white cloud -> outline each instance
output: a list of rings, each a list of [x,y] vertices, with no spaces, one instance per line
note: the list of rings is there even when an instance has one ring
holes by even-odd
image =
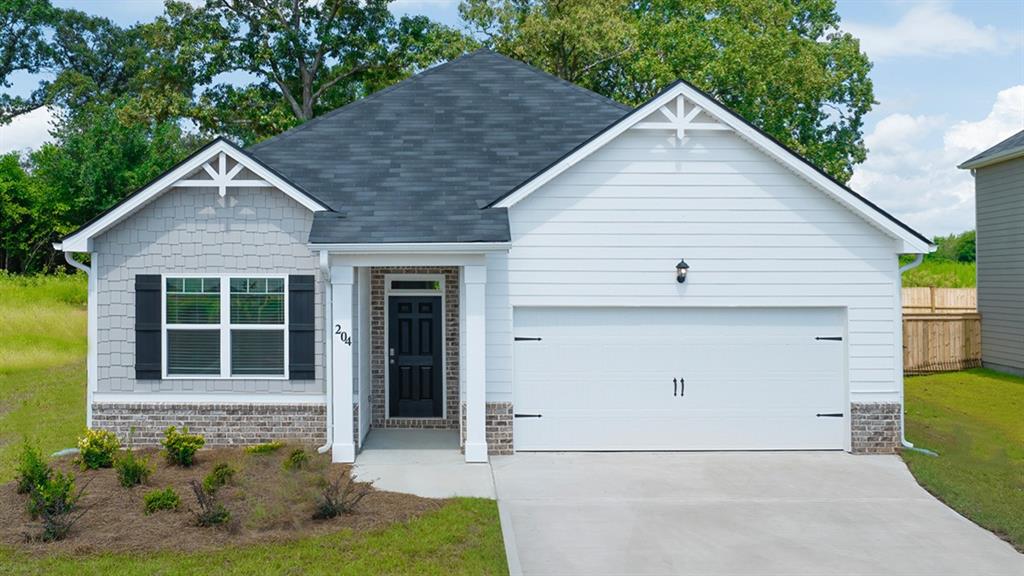
[[[861,40],[862,49],[873,59],[880,59],[903,56],[946,55],[979,52],[999,52],[1020,41],[1016,36],[1001,33],[991,26],[979,27],[970,19],[954,14],[948,3],[923,3],[912,6],[894,25],[884,25],[848,22],[842,27]]]
[[[1024,128],[1024,84],[998,92],[990,114],[978,121],[953,121],[944,116],[913,116],[905,114],[891,114],[881,120],[865,138],[869,151],[867,161],[856,168],[850,183],[853,188],[887,209],[926,235],[946,234],[974,228],[974,182],[968,171],[957,169],[959,163]]]
[[[0,154],[5,154],[9,152],[33,150],[52,139],[49,134],[54,118],[53,110],[44,106],[27,113],[17,116],[8,124],[0,126]]]

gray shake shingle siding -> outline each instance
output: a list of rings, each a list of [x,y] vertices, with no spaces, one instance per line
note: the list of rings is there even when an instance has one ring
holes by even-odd
[[[977,271],[978,305],[982,318],[982,354],[984,364],[988,367],[1024,375],[1024,261],[1024,196],[1024,158],[1017,158],[977,169],[975,176],[977,227]]]
[[[333,209],[315,215],[309,240],[313,243],[507,242],[510,238],[506,210],[483,208],[629,112],[629,108],[516,61],[489,51],[477,51],[425,72],[249,148],[248,152]]]

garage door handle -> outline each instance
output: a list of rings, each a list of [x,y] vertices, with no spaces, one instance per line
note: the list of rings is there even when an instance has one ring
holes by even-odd
[[[844,414],[842,413],[819,413],[815,415],[818,417],[833,417],[840,418],[844,416]]]
[[[676,378],[673,378],[673,395],[674,397],[678,395],[678,382]]]
[[[514,341],[540,341],[543,339],[540,337],[514,337]]]
[[[821,341],[841,341],[844,339],[840,336],[817,336],[814,340]]]
[[[540,418],[543,416],[540,414],[527,414],[515,413],[513,418]]]

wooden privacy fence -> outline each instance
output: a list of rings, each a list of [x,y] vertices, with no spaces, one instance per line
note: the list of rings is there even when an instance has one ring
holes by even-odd
[[[952,314],[973,313],[977,311],[977,292],[975,288],[954,288],[916,287],[916,288],[902,288],[903,314]]]
[[[977,311],[976,289],[924,288],[903,288],[903,324],[904,374],[911,375],[960,370],[981,366],[981,318]]]

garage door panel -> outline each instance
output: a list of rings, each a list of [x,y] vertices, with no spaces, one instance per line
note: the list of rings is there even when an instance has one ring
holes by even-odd
[[[513,425],[517,450],[840,449],[845,442],[844,419],[816,416],[845,412],[844,342],[814,338],[842,336],[844,315],[841,309],[757,309],[517,308],[514,316],[516,335],[542,339],[517,342],[514,354],[515,401],[516,413],[540,414],[541,418],[518,418]],[[677,390],[674,377],[686,381]]]

